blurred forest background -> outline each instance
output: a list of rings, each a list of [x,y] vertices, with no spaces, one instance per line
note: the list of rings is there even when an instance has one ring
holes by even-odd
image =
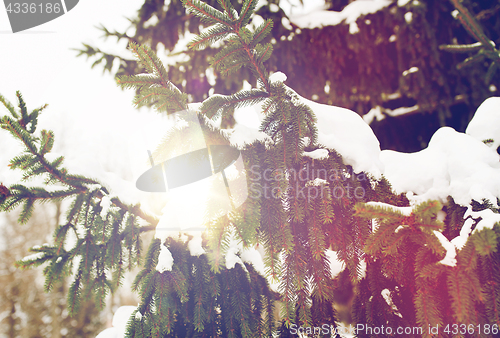
[[[373,13],[361,16],[355,21],[358,31],[344,22],[325,26],[303,25],[302,4],[297,0],[270,0],[259,2],[258,15],[264,19],[273,18],[274,25],[271,37],[275,50],[267,64],[269,71],[283,71],[287,76],[286,84],[303,96],[318,102],[349,108],[361,115],[371,126],[384,149],[412,152],[425,148],[433,133],[444,125],[463,132],[480,103],[489,96],[499,96],[500,72],[493,73],[491,78],[485,79],[490,62],[484,61],[457,68],[470,54],[456,54],[441,50],[438,46],[446,44],[471,44],[476,42],[453,15],[454,8],[452,2],[436,0],[387,1],[388,5]],[[44,292],[41,270],[20,271],[14,267],[14,262],[27,253],[29,248],[51,233],[59,222],[64,205],[46,205],[38,210],[28,224],[19,227],[14,214],[5,215],[6,223],[1,227],[0,300],[0,337],[95,337],[109,322],[112,310],[123,304],[138,304],[126,284],[111,298],[106,313],[96,313],[90,300],[78,318],[69,318],[64,304],[67,287],[63,282],[49,294]],[[190,101],[198,102],[213,94],[231,94],[242,88],[245,82],[255,85],[249,71],[242,69],[230,77],[221,77],[216,73],[205,70],[218,50],[217,46],[194,52],[185,48],[191,33],[198,33],[203,26],[198,18],[186,14],[180,0],[146,0],[138,10],[136,17],[130,18],[131,28],[126,31],[115,31],[104,22],[101,28],[105,39],[97,45],[84,44],[74,55],[89,56],[93,67],[101,67],[112,76],[136,74],[140,72],[136,61],[117,51],[118,42],[129,41],[149,45],[167,63],[171,81],[182,90],[192,94]],[[463,4],[471,11],[482,26],[487,37],[500,45],[500,0],[471,1],[464,0]],[[344,0],[327,0],[324,10],[341,12],[353,1]],[[235,122],[229,118],[222,122],[229,127]],[[209,4],[218,8],[217,0],[207,0]]]

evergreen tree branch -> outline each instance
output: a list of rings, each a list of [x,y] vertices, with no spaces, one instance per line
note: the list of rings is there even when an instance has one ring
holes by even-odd
[[[188,47],[195,50],[199,50],[203,49],[209,45],[224,38],[232,32],[229,26],[218,24],[213,26],[202,32],[191,41],[188,45]]]
[[[139,92],[134,101],[137,106],[152,105],[156,107],[158,111],[165,111],[169,112],[172,108],[174,112],[187,110],[187,96],[184,94],[169,80],[167,72],[161,61],[153,51],[147,46],[141,46],[131,42],[129,48],[136,56],[143,67],[147,69],[148,75],[144,75],[122,76],[117,79],[117,83],[123,88],[136,88]]]
[[[438,48],[450,52],[457,53],[477,52],[457,65],[457,69],[461,69],[466,66],[483,61],[486,57],[492,61],[485,77],[484,84],[489,84],[497,68],[497,64],[500,63],[500,51],[495,47],[495,43],[487,38],[481,26],[474,17],[461,2],[460,0],[450,0],[453,4],[458,12],[458,18],[465,29],[472,37],[478,41],[477,43],[465,45],[442,45]]]
[[[231,20],[235,20],[237,15],[237,13],[232,4],[231,5],[231,0],[218,0],[218,2],[230,18]]]
[[[218,23],[231,26],[233,25],[232,21],[224,16],[223,13],[212,7],[200,1],[196,0],[182,0],[185,8],[187,9],[188,13],[192,13],[201,18],[205,22],[210,24],[214,24]]]
[[[203,48],[209,43],[216,41],[226,36],[231,33],[236,35],[246,55],[246,60],[257,74],[257,78],[262,82],[267,92],[270,92],[269,82],[265,70],[262,69],[261,63],[267,59],[263,56],[259,61],[255,55],[254,48],[258,48],[258,42],[266,36],[270,31],[272,24],[268,22],[263,26],[259,26],[254,38],[252,39],[251,33],[244,27],[248,22],[250,17],[254,10],[257,3],[257,0],[246,0],[243,5],[239,20],[235,24],[227,13],[226,15],[212,7],[198,1],[183,0],[184,6],[191,12],[210,23],[217,25],[205,31],[190,44],[190,48]],[[230,53],[234,51],[222,49],[221,53]],[[228,67],[231,69],[236,67]]]

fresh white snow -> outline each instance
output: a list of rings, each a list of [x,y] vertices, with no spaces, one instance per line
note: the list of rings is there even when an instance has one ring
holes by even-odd
[[[231,227],[229,231],[229,243],[227,251],[225,255],[225,263],[227,269],[231,269],[235,267],[236,263],[239,263],[246,271],[243,261],[240,256],[240,255],[244,250],[242,243],[238,241],[235,228]],[[254,250],[252,255],[249,251],[246,256],[247,261],[252,262],[254,258],[260,256],[259,252]]]
[[[472,233],[479,231],[485,228],[492,228],[496,222],[500,222],[500,214],[494,213],[491,209],[487,209],[475,212],[472,211],[472,207],[469,205],[468,209],[464,215],[464,219],[470,216],[475,220],[480,219]],[[469,225],[464,224],[463,229],[464,231],[463,236],[470,231]],[[459,236],[462,237],[462,230]]]
[[[432,137],[427,148],[415,153],[403,153],[387,150],[382,151],[380,157],[385,166],[384,175],[390,182],[397,193],[406,193],[411,203],[415,205],[426,200],[433,199],[445,202],[448,196],[452,196],[455,202],[469,208],[464,216],[465,221],[459,235],[450,241],[440,232],[434,231],[435,235],[446,251],[446,255],[439,263],[450,266],[456,266],[456,251],[463,248],[471,232],[479,231],[485,228],[492,228],[495,223],[500,222],[500,216],[489,209],[473,212],[471,205],[472,200],[481,202],[485,199],[497,206],[497,200],[500,196],[500,164],[497,149],[500,144],[500,97],[493,97],[484,101],[478,109],[466,130],[466,134],[458,132],[448,127],[440,128]],[[474,231],[470,231],[476,222]]]
[[[328,183],[325,179],[317,178],[313,179],[315,180],[310,180],[305,183],[306,188],[307,187],[312,186],[320,186],[327,185]]]
[[[410,191],[415,194],[411,197],[415,201],[422,201],[430,199],[436,199],[442,201],[446,201],[447,196],[452,196],[456,203],[465,206],[469,205],[473,199],[480,202],[484,198],[496,205],[496,197],[500,195],[500,164],[498,155],[482,142],[466,134],[457,132],[449,127],[442,127],[432,137],[427,148],[415,153],[403,153],[387,150],[382,151],[380,158],[385,167],[384,175],[391,183],[396,193],[402,193]]]
[[[109,328],[108,328],[101,332],[95,337],[97,338],[122,338],[125,336],[118,336],[117,329],[113,327]]]
[[[500,145],[500,97],[490,97],[481,104],[474,115],[467,128],[465,133],[483,142],[489,140],[493,141],[486,143],[496,154],[497,149]]]
[[[389,204],[381,202],[375,202],[372,201],[365,203],[370,206],[381,207],[388,209],[394,212],[398,212],[405,216],[410,216],[412,212],[413,208],[414,207],[399,207]]]
[[[274,72],[269,78],[269,79],[271,83],[276,82],[284,82],[287,80],[287,76],[282,72]]]
[[[413,15],[412,12],[406,12],[404,16],[406,23],[410,24],[411,23],[413,19]]]
[[[318,138],[318,142],[328,148],[334,149],[343,156],[345,164],[351,165],[356,173],[363,171],[368,173],[376,178],[380,178],[383,171],[383,163],[379,160],[380,150],[380,145],[378,140],[372,130],[359,115],[349,109],[317,103],[304,98],[288,87],[287,87],[298,102],[302,102],[310,107],[316,116],[317,120]]]
[[[202,246],[202,240],[201,233],[197,232],[196,232],[193,237],[188,243],[188,248],[190,252],[191,256],[199,256],[206,253],[203,247]]]
[[[392,308],[394,314],[402,318],[402,316],[399,311],[395,304],[393,303],[391,294],[390,290],[386,289],[385,289],[381,291],[381,294],[384,299],[388,305]]]
[[[434,234],[437,238],[443,247],[446,251],[446,255],[445,256],[439,263],[453,267],[456,266],[457,261],[456,260],[456,250],[455,245],[448,240],[442,233],[437,231],[433,231]]]
[[[390,116],[395,117],[412,113],[416,112],[420,109],[418,105],[413,105],[415,106],[407,107],[401,107],[391,110],[393,109],[387,109],[389,108],[384,109],[384,113],[385,113]]]
[[[320,160],[328,158],[329,154],[328,150],[324,149],[316,149],[316,150],[309,152],[304,152],[304,154],[302,155],[310,157],[313,159],[317,159]]]
[[[231,269],[235,267],[236,263],[240,263],[243,267],[243,262],[239,256],[237,256],[238,249],[234,247],[230,247],[227,251],[226,256],[225,254],[226,267],[227,269]]]
[[[344,270],[346,266],[344,262],[338,258],[337,252],[329,249],[325,251],[326,258],[327,257],[328,258],[330,270],[331,277],[334,278]]]
[[[368,124],[371,124],[374,119],[375,119],[378,121],[383,121],[381,120],[385,119],[385,115],[382,112],[383,108],[379,106],[377,106],[373,108],[366,114],[362,116],[363,120]]]
[[[109,195],[105,195],[101,200],[100,206],[102,207],[101,212],[100,214],[102,218],[105,218],[108,211],[112,204],[111,199]]]
[[[306,14],[292,15],[290,17],[291,22],[303,29],[303,28],[307,28],[311,29],[315,28],[319,28],[327,26],[334,26],[344,22],[350,26],[349,30],[351,34],[356,34],[359,30],[357,26],[356,21],[360,16],[374,13],[386,7],[392,3],[392,1],[384,0],[377,0],[373,1],[365,0],[358,0],[350,3],[340,12],[326,10],[322,8],[319,8]]]
[[[26,261],[37,260],[43,258],[45,256],[45,252],[37,252],[30,255],[26,256],[21,260]]]
[[[167,271],[171,271],[173,266],[174,260],[171,253],[166,246],[162,244],[158,258],[158,262],[156,268],[157,271],[161,273]]]
[[[404,76],[406,76],[412,73],[414,73],[418,71],[420,69],[417,67],[411,67],[410,69],[406,70],[401,74]],[[408,14],[407,12],[405,15],[406,18],[406,14]]]
[[[255,248],[246,248],[241,251],[240,257],[243,262],[250,263],[255,269],[258,272],[263,276],[265,276],[265,266],[262,253]]]
[[[465,220],[465,221],[460,232],[459,236],[455,237],[451,242],[458,250],[461,250],[465,245],[472,228],[474,222],[472,218],[469,218]]]
[[[116,311],[113,317],[112,323],[112,327],[105,330],[98,334],[96,338],[125,338],[126,327],[127,323],[130,318],[132,314],[138,307],[132,306],[120,306]],[[137,319],[137,314],[141,314],[137,311],[136,317]]]

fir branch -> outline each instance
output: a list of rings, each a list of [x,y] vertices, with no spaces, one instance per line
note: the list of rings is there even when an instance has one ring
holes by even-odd
[[[244,56],[244,48],[242,44],[238,41],[233,39],[227,40],[228,46],[216,54],[213,58],[211,62],[212,66],[219,70],[223,69],[223,67],[228,68],[227,64],[235,64],[234,59],[242,59]],[[225,65],[225,61],[229,60]]]
[[[44,172],[48,173],[63,184],[70,186],[77,189],[81,192],[85,192],[85,188],[78,184],[73,184],[66,180],[65,174],[61,171],[47,162],[42,151],[38,152],[35,143],[39,140],[26,132],[26,126],[22,127],[18,122],[14,121],[5,115],[0,122],[4,128],[8,129],[14,136],[22,141],[26,147],[29,152],[37,158],[37,162],[44,167]],[[86,180],[90,183],[95,183],[97,182],[90,180]],[[50,132],[46,132],[48,136],[51,135]],[[39,173],[43,173],[41,170]]]
[[[439,49],[449,52],[455,53],[472,52],[479,51],[482,47],[483,49],[483,45],[481,42],[477,42],[473,44],[463,45],[441,45],[440,44]]]
[[[257,60],[257,64],[261,64],[266,61],[270,58],[273,51],[273,47],[271,43],[269,43],[265,45],[260,45],[260,44],[255,47],[255,54],[254,56]]]
[[[447,282],[448,288],[451,294],[454,313],[454,319],[459,323],[468,322],[468,315],[469,309],[474,306],[471,298],[470,300],[470,294],[467,289],[466,277],[461,274],[460,268],[456,268],[448,270]]]
[[[211,24],[215,24],[219,23],[220,24],[232,26],[232,21],[228,18],[221,12],[214,8],[200,1],[196,0],[182,0],[183,4],[186,9],[188,13],[191,13],[201,18],[202,21]]]
[[[267,19],[267,20],[257,27],[254,32],[251,41],[250,48],[255,48],[259,42],[261,42],[265,37],[271,33],[273,26],[273,22],[271,19]]]
[[[241,61],[232,62],[231,64],[222,63],[219,67],[222,73],[226,76],[228,76],[234,73],[240,69],[244,66],[245,66],[247,62],[245,60],[241,60]]]
[[[416,308],[417,321],[420,326],[425,328],[432,327],[437,325],[442,326],[442,322],[438,311],[438,307],[433,296],[430,292],[430,288],[422,289],[417,290],[415,302]]]
[[[43,157],[46,153],[50,152],[53,146],[54,142],[54,133],[51,131],[42,130],[41,132],[42,136],[40,153]]]
[[[208,246],[211,250],[208,252],[208,256],[211,268],[214,273],[218,273],[221,269],[220,265],[222,260],[222,253],[226,251],[228,247],[229,238],[228,233],[226,229],[229,225],[229,220],[227,216],[223,216],[218,219],[211,224],[208,229],[209,233],[209,239]]]
[[[143,281],[149,274],[154,273],[156,264],[157,264],[158,255],[162,242],[158,239],[154,239],[151,243],[146,254],[145,260],[145,264],[142,270],[137,274],[135,279],[132,285],[132,291],[138,291],[141,285],[144,285]]]
[[[68,304],[68,308],[70,315],[73,315],[77,313],[80,307],[81,295],[81,274],[80,271],[70,287],[68,293],[68,298],[67,300]]]
[[[478,62],[484,60],[485,57],[484,54],[479,54],[479,53],[469,57],[460,63],[456,66],[459,70],[475,62]]]
[[[476,231],[470,238],[478,254],[482,256],[487,256],[493,253],[497,252],[497,247],[498,241],[496,232],[492,229],[485,228],[480,231]]]
[[[135,54],[139,61],[142,65],[146,69],[148,73],[152,74],[157,77],[162,75],[158,72],[158,68],[151,62],[151,58],[147,55],[148,47],[144,47],[146,48],[144,50],[140,48],[140,45],[131,42],[129,45],[129,49]]]
[[[11,132],[14,137],[22,141],[28,150],[33,153],[37,153],[36,145],[34,144],[33,140],[28,132],[24,128],[20,122],[14,120],[7,116],[4,116],[0,121],[1,127]]]
[[[462,24],[471,35],[473,37],[484,45],[485,48],[492,48],[491,42],[487,38],[484,33],[482,28],[476,20],[466,8],[462,4],[459,0],[450,0],[459,12],[458,17]]]
[[[60,255],[59,254],[63,248],[63,245],[66,238],[66,235],[69,229],[73,227],[71,223],[67,223],[63,225],[59,225],[54,232],[54,242],[57,247],[57,250],[56,255]]]
[[[410,231],[407,229],[402,229],[397,232],[395,232],[389,235],[386,243],[385,242],[381,252],[389,256],[394,256],[398,254],[398,250],[403,243],[407,236],[411,235],[407,233]]]
[[[256,7],[258,0],[245,0],[242,7],[240,14],[240,19],[238,23],[238,27],[243,27],[248,24],[252,14],[254,11]]]
[[[278,281],[281,273],[279,257],[281,249],[279,242],[279,227],[281,223],[282,211],[280,207],[281,200],[271,199],[261,200],[261,225],[260,230],[265,250],[266,250],[264,261],[266,268],[266,272],[274,281]],[[288,237],[282,239],[286,244],[286,240],[291,240],[291,232]],[[287,250],[289,253],[291,250]]]
[[[28,120],[28,115],[26,105],[23,98],[22,99],[22,94],[18,91],[17,90],[16,94],[19,103],[18,107],[21,114],[21,119],[19,122],[20,124],[23,128],[27,126],[26,125]]]
[[[248,22],[257,4],[257,0],[246,0],[243,5],[239,20],[234,24],[230,15],[226,10],[226,15],[212,7],[196,0],[183,0],[184,5],[188,11],[200,17],[207,22],[216,26],[205,31],[192,42],[190,44],[190,48],[200,49],[206,46],[210,43],[218,40],[230,34],[235,34],[243,47],[245,54],[245,60],[234,59],[233,65],[224,67],[224,72],[228,74],[237,69],[248,62],[253,70],[268,92],[270,88],[267,75],[261,64],[270,54],[270,47],[265,48],[268,52],[261,56],[261,60],[258,62],[253,49],[258,47],[257,43],[262,39],[270,32],[271,24],[269,23],[259,28],[255,36],[256,40],[252,42],[252,34],[244,27]],[[234,51],[224,49],[220,52],[228,54]],[[217,58],[221,59],[222,53]]]
[[[154,75],[148,74],[138,74],[140,75],[123,76],[118,79],[118,82],[123,89],[136,89],[140,90],[142,89],[149,88],[157,86],[161,86],[162,82],[161,78]]]
[[[310,220],[310,224],[308,233],[311,253],[314,260],[318,260],[322,259],[324,254],[325,249],[325,241],[323,231],[318,223],[319,219],[317,212],[313,206],[313,210],[308,214],[311,216]]]
[[[231,0],[218,0],[218,2],[227,14],[232,20],[236,19],[238,14],[231,3]]]
[[[355,207],[356,214],[360,217],[367,218],[372,218],[388,220],[396,220],[401,219],[405,216],[399,210],[395,209],[388,205],[379,206],[375,206],[367,204],[361,203],[357,203]]]
[[[203,49],[211,44],[223,39],[232,33],[231,27],[225,25],[219,24],[210,27],[205,30],[195,37],[188,45],[188,47],[195,50],[199,50]]]
[[[227,107],[232,107],[235,109],[256,104],[262,101],[268,97],[268,93],[264,91],[256,89],[241,91],[229,96],[215,95],[204,101],[200,108],[200,112],[210,118],[216,116]]]
[[[478,51],[475,55],[469,57],[465,60],[457,65],[457,69],[461,69],[466,66],[472,63],[480,62],[487,58],[491,59],[492,61],[485,77],[485,84],[489,84],[497,67],[496,65],[500,60],[500,52],[495,47],[494,42],[489,40],[484,33],[482,27],[465,7],[460,0],[450,0],[453,4],[459,13],[458,18],[465,29],[472,37],[478,41],[477,43],[466,45],[442,45],[438,48],[451,52],[465,52]]]
[[[495,73],[500,67],[499,66],[500,62],[500,58],[499,56],[499,60],[495,61],[492,62],[489,67],[486,74],[484,82],[487,86],[490,83]]]
[[[28,118],[27,125],[29,124],[30,125],[30,129],[27,131],[30,132],[32,135],[35,131],[37,126],[38,121],[38,117],[40,113],[41,112],[46,108],[48,107],[48,104],[45,104],[40,107],[33,110],[30,114]]]
[[[0,102],[5,106],[12,116],[13,118],[18,119],[19,117],[19,116],[16,112],[14,107],[4,96],[0,95]]]
[[[138,108],[139,107],[150,105],[154,105],[158,111],[168,111],[168,108],[174,108],[174,111],[181,111],[186,110],[186,97],[181,94],[182,93],[172,86],[167,85],[160,87],[153,87],[146,89],[142,90],[139,95],[135,98],[134,102]],[[166,106],[163,110],[162,108]]]
[[[267,92],[270,92],[270,86],[269,84],[267,72],[262,68],[262,64],[261,64],[256,60],[254,55],[252,52],[252,50],[248,44],[244,44],[244,47],[247,54],[250,62],[253,67],[250,69],[257,75],[256,77],[263,83],[265,88]],[[241,35],[239,33],[237,34],[241,37],[239,38],[242,39]]]
[[[135,104],[139,107],[146,105],[152,105],[156,107],[158,111],[168,111],[172,109],[175,111],[182,111],[187,109],[187,95],[183,94],[168,78],[168,74],[161,61],[149,47],[136,45],[135,43],[131,43],[129,47],[146,69],[149,75],[135,76],[123,76],[118,78],[117,83],[124,88],[134,88],[139,89],[139,93],[134,100]]]

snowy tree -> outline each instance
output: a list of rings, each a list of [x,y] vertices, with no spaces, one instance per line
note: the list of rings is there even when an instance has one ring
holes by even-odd
[[[266,20],[252,30],[248,26],[258,1],[246,0],[236,10],[229,0],[219,0],[222,11],[198,0],[184,0],[185,9],[209,25],[188,44],[195,51],[216,43],[222,47],[212,58],[212,67],[225,76],[244,69],[255,78],[254,87],[226,95],[212,95],[196,105],[170,81],[168,71],[151,47],[130,43],[130,48],[143,68],[139,74],[119,76],[121,87],[137,89],[136,106],[150,106],[163,113],[174,114],[175,125],[151,158],[153,167],[143,177],[154,179],[147,189],[162,191],[177,184],[169,178],[182,176],[175,163],[203,139],[204,147],[186,171],[199,174],[194,168],[209,167],[209,179],[173,188],[168,193],[171,197],[159,218],[146,212],[139,204],[128,203],[98,180],[66,170],[63,158],[51,153],[55,137],[51,131],[37,131],[37,119],[43,107],[29,112],[19,94],[19,109],[1,98],[10,115],[1,118],[0,125],[25,145],[25,152],[11,160],[11,169],[22,169],[25,180],[42,176],[46,184],[34,187],[21,184],[0,187],[0,206],[5,212],[21,205],[20,224],[28,221],[36,202],[71,200],[66,219],[55,231],[53,243],[30,249],[36,254],[17,262],[23,268],[45,265],[46,289],[63,276],[72,276],[67,305],[71,314],[77,314],[82,300],[92,297],[101,309],[109,292],[120,286],[126,269],[141,266],[133,286],[141,298],[139,306],[119,309],[111,327],[99,337],[149,337],[242,337],[315,335],[398,336],[409,332],[414,336],[454,337],[468,334],[487,337],[498,333],[500,300],[498,236],[500,231],[500,164],[497,150],[500,144],[500,98],[490,98],[482,103],[464,134],[445,126],[435,133],[424,151],[409,154],[381,149],[372,129],[353,111],[307,100],[285,84],[287,77],[281,72],[268,73],[265,63],[272,56],[273,44],[266,41],[274,22]],[[355,326],[343,327],[335,312],[335,294],[342,293],[346,277],[354,287],[353,317]],[[201,206],[193,205],[187,211],[179,201],[195,200],[205,192],[208,199],[201,223],[191,224]],[[156,231],[144,254],[143,234]],[[232,125],[221,123],[229,116],[235,117]],[[221,156],[220,149],[232,149]]]
[[[462,61],[473,55],[470,51],[462,54],[442,52],[441,45],[473,44],[480,41],[467,33],[456,14],[453,1],[355,1],[339,0],[317,1],[268,0],[258,2],[251,25],[257,26],[266,19],[274,21],[273,29],[265,41],[273,44],[273,53],[267,63],[268,70],[285,72],[289,78],[287,84],[304,97],[318,102],[352,109],[369,121],[383,148],[409,152],[424,149],[438,127],[449,126],[460,131],[464,131],[474,112],[483,100],[498,93],[500,86],[500,75],[496,71],[484,82],[490,63],[483,61],[462,66]],[[122,50],[130,41],[151,47],[165,63],[172,82],[196,102],[206,99],[210,93],[230,94],[240,90],[245,82],[256,85],[256,80],[249,71],[244,69],[230,77],[221,76],[218,70],[207,70],[211,59],[221,48],[216,44],[195,53],[185,45],[206,24],[185,11],[180,0],[164,1],[149,1],[145,0],[136,17],[131,18],[131,29],[124,32],[102,28],[104,36],[114,43],[116,37],[118,48],[100,44],[84,45],[81,52],[109,71],[117,69],[116,76],[137,74],[139,64]],[[478,21],[489,39],[498,43],[500,35],[497,0],[480,1],[464,1],[463,6],[472,13],[468,16]],[[223,11],[217,1],[211,0],[208,4]],[[235,8],[239,11],[243,3],[233,1]],[[231,117],[222,123],[234,123]]]

